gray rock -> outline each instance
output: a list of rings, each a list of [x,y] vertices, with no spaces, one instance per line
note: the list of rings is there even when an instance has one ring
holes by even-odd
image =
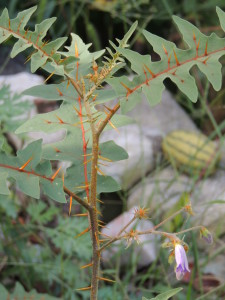
[[[151,208],[151,212],[157,209],[162,214],[164,213],[179,200],[182,193],[186,191],[189,192],[194,182],[193,179],[185,175],[179,174],[171,167],[168,167],[155,174],[150,175],[143,182],[138,184],[130,190],[128,200],[128,208],[135,205],[139,205]],[[199,224],[207,226],[211,228],[216,227],[220,227],[220,232],[224,232],[225,226],[225,207],[224,203],[216,203],[210,204],[209,201],[220,200],[225,201],[225,188],[224,184],[225,180],[225,171],[218,170],[216,173],[209,177],[198,182],[195,187],[191,196],[191,201],[195,215],[191,219],[194,224]]]
[[[189,177],[176,173],[170,166],[164,169],[156,172],[146,177],[144,181],[139,183],[135,186],[129,191],[128,204],[128,208],[139,205],[142,207],[150,207],[151,211],[156,209],[160,209],[160,211],[165,211],[168,209],[178,201],[183,191],[191,189],[191,183]]]
[[[180,107],[174,99],[169,91],[165,90],[162,95],[162,99],[161,102],[153,107],[151,107],[143,95],[142,101],[136,106],[134,110],[128,113],[128,114],[136,120],[139,125],[147,127],[152,129],[150,130],[155,130],[163,135],[167,134],[171,131],[179,129],[182,130],[196,131],[197,128],[186,112]]]
[[[112,244],[102,252],[103,264],[106,266],[111,264],[115,264],[117,256],[120,256],[120,265],[126,265],[130,263],[134,256],[137,263],[138,268],[146,266],[153,262],[157,256],[157,241],[156,236],[150,235],[140,235],[139,238],[139,246],[136,241],[133,241],[131,246],[129,248],[125,249],[128,245],[126,240],[123,239]],[[135,206],[133,208],[119,216],[109,223],[108,222],[107,227],[102,229],[102,233],[112,237],[116,237],[119,232],[133,217]],[[128,233],[132,228],[136,227],[136,230],[142,231],[150,229],[154,226],[151,221],[142,219],[135,222],[130,225],[126,230]]]

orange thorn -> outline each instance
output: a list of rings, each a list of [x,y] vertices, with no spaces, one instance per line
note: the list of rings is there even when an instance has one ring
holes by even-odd
[[[71,213],[72,202],[72,198],[73,200],[72,196],[70,196],[70,200],[69,209],[69,217]]]
[[[60,97],[64,96],[63,95],[63,94],[56,86],[56,88],[58,92]]]
[[[81,217],[86,216],[84,217],[88,216],[88,213],[84,213],[80,214],[75,214],[71,216]]]
[[[101,174],[104,176],[106,176],[102,170],[100,170],[96,165],[96,170]]]
[[[106,223],[100,220],[97,221],[100,223],[104,224]],[[98,200],[98,199],[97,198],[97,200]]]
[[[177,66],[181,65],[180,64],[175,51],[174,49],[173,51],[176,62]]]
[[[64,58],[59,60],[59,64],[63,63],[64,62],[69,58],[67,57]]]
[[[208,55],[207,50],[208,45],[208,41],[207,39],[206,44],[204,54],[206,57]]]
[[[108,166],[108,165],[101,162],[98,162],[98,164],[104,166]]]
[[[90,231],[90,228],[89,227],[87,228],[79,234],[76,236],[74,237],[77,238]]]
[[[119,134],[119,131],[113,124],[109,119],[108,122],[111,126],[111,127],[117,131]]]
[[[101,232],[98,233],[103,236],[104,236],[109,239],[113,238],[112,237],[108,235],[104,234]]]
[[[197,52],[198,51],[200,43],[200,38],[199,41],[196,47]]]
[[[79,117],[83,116],[81,112],[79,111],[78,110],[74,105],[73,107],[74,109],[77,113]]]
[[[45,83],[54,75],[55,71],[55,70],[45,79],[44,83]]]
[[[77,44],[75,41],[75,57],[77,57],[78,59],[79,56]]]
[[[53,148],[57,153],[61,153],[61,152],[58,148],[54,147]]]
[[[24,64],[25,64],[30,61],[32,55],[29,55],[27,59],[25,60]],[[32,54],[33,54],[33,53],[32,52]]]
[[[30,162],[33,158],[32,156],[29,160],[28,158],[28,160],[24,165],[19,168],[20,171],[22,171]]]
[[[104,157],[100,155],[98,155],[99,159],[110,162],[112,162],[112,160]]]
[[[11,26],[10,20],[10,18],[8,24],[9,22],[9,30],[10,28],[10,24]]]
[[[99,199],[96,198],[97,201],[103,204],[104,202]]]
[[[53,182],[55,178],[59,172],[61,168],[60,166],[59,169],[55,172],[51,178],[51,179]]]
[[[76,186],[76,188],[83,189],[85,189],[89,187],[91,185],[89,184],[81,186]]]
[[[52,124],[52,121],[47,120],[43,120],[48,124]]]
[[[49,40],[45,41],[44,42],[40,48],[41,48],[41,49],[49,43]]]
[[[85,157],[86,156],[92,156],[92,153],[87,153],[89,154],[83,154],[81,155]]]
[[[171,56],[172,56],[171,54],[168,58],[168,65],[170,65]]]
[[[66,89],[67,88],[68,88],[70,84],[70,80],[68,80],[67,85]]]
[[[115,111],[109,107],[105,105],[103,105],[108,111],[113,112]]]
[[[91,102],[94,102],[96,100],[97,96],[98,95],[95,95],[92,100]]]
[[[162,46],[164,51],[167,56],[168,56],[168,54],[167,50],[163,44]]]
[[[120,82],[123,87],[128,91],[128,94],[132,93],[132,90],[128,87],[122,82]]]
[[[145,67],[154,79],[155,75],[146,64],[144,65]]]
[[[108,228],[106,226],[99,224],[97,225],[102,228]]]
[[[81,267],[80,268],[80,269],[84,269],[88,267],[91,267],[93,265],[93,261],[92,263],[85,265]]]
[[[59,120],[60,124],[65,124],[65,123],[61,118],[56,115],[55,115],[58,120]]]
[[[204,64],[206,64],[207,60],[211,57],[209,56],[203,61],[201,62]]]
[[[96,213],[101,216],[102,216],[102,213],[98,210],[95,208]]]
[[[146,81],[145,83],[148,85],[149,85],[148,80],[147,74],[144,68],[143,67],[143,71],[145,75]]]
[[[88,286],[90,287],[87,287],[76,289],[78,291],[84,291],[89,290],[93,287],[92,286]]]
[[[102,277],[98,277],[99,280],[101,280],[109,282],[117,282],[113,280],[112,280]]]
[[[196,43],[196,37],[194,31],[193,34],[193,39]]]
[[[83,161],[83,165],[87,164],[92,161],[92,158],[90,158],[90,159],[84,162]]]

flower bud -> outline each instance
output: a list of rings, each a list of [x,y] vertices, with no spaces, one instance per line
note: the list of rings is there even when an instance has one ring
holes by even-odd
[[[212,244],[213,243],[213,239],[212,235],[208,229],[204,227],[202,227],[200,231],[200,237],[204,239],[208,244]]]

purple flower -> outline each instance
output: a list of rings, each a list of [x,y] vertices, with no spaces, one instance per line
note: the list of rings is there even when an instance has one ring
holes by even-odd
[[[175,267],[176,276],[177,280],[181,280],[185,274],[186,272],[190,272],[187,259],[186,253],[183,246],[180,244],[175,244],[175,251],[176,269]]]

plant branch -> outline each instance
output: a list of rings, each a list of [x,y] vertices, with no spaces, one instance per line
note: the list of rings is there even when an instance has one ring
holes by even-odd
[[[65,193],[72,197],[72,198],[85,208],[90,212],[91,208],[90,205],[78,196],[67,188],[67,187],[64,186],[63,188]]]
[[[183,234],[187,232],[195,230],[199,230],[203,228],[203,226],[201,225],[197,226],[195,226],[187,229],[185,230],[179,231],[181,232],[174,233],[174,235],[178,235]]]
[[[174,213],[172,215],[165,219],[161,222],[152,228],[155,230],[160,227],[167,222],[172,219],[186,209],[183,207],[181,209]]]
[[[97,135],[100,136],[100,135],[104,129],[108,122],[112,117],[118,110],[120,107],[120,103],[117,103],[112,109],[111,108],[109,113],[108,113],[106,118],[101,122],[97,130]]]
[[[131,224],[137,219],[135,215],[119,232],[116,237],[115,237],[110,240],[99,249],[99,253],[100,253],[107,247],[116,241],[121,239],[121,235],[127,228],[130,224]]]

